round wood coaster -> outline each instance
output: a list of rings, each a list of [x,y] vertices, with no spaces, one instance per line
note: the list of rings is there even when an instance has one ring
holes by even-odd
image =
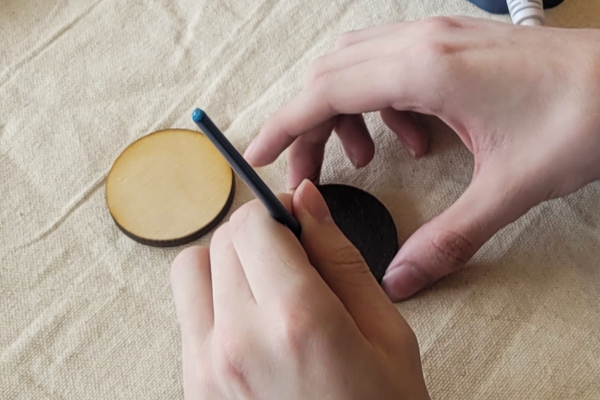
[[[363,190],[351,186],[336,184],[326,184],[318,187],[331,212],[332,218],[339,228],[361,253],[375,278],[380,284],[387,268],[399,249],[396,227],[390,214],[386,208],[377,198]]]
[[[109,210],[118,227],[129,237],[143,244],[163,247],[181,245],[197,239],[216,225],[226,214],[233,199],[235,181],[231,168],[219,152],[203,134],[195,131],[176,129],[170,129],[152,133],[132,143],[116,160],[109,173],[106,183],[106,199]]]

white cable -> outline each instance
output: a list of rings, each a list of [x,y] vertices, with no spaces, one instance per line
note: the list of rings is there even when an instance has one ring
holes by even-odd
[[[543,3],[543,0],[507,0],[507,3],[513,24],[517,25],[534,26],[540,26],[544,25],[545,19]]]

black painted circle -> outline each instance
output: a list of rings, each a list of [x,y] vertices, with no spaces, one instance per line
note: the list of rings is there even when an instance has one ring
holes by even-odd
[[[318,187],[330,210],[333,219],[345,235],[361,253],[375,278],[380,283],[387,268],[399,249],[396,228],[393,220],[387,209],[377,198],[365,191],[351,186],[336,184],[326,184]]]

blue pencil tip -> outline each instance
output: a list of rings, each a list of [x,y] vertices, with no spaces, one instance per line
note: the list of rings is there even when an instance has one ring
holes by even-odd
[[[205,114],[201,109],[197,108],[193,111],[192,115],[192,119],[196,122],[199,122],[204,118]]]

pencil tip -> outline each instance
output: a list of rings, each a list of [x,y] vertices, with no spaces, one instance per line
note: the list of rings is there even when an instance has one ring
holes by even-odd
[[[203,118],[205,114],[201,109],[197,108],[193,111],[192,115],[192,119],[195,121],[193,122],[200,122]]]

